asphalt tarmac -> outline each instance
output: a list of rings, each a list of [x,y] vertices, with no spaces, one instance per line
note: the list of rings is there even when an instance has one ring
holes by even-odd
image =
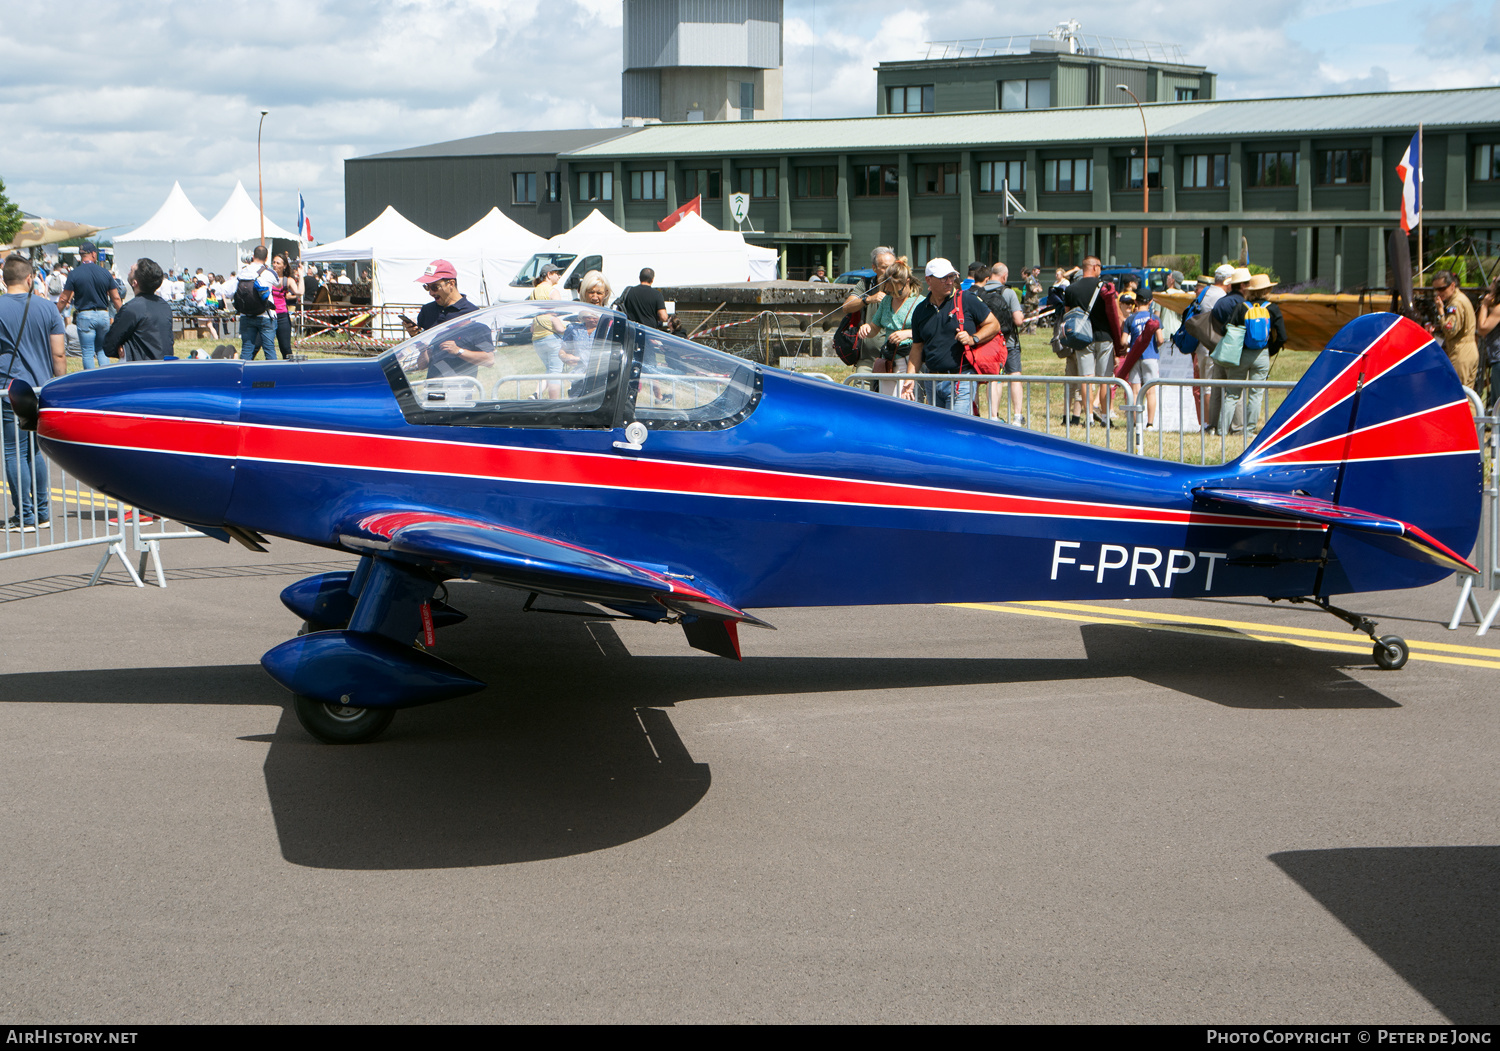
[[[0,1018],[8,1023],[299,1022],[893,1022],[1492,1023],[1500,1021],[1500,781],[1496,769],[1500,636],[1443,629],[1457,595],[1453,584],[1350,601],[1414,643],[1411,663],[1399,673],[1376,670],[1367,645],[1326,614],[1250,601],[1171,601],[762,611],[780,631],[743,630],[743,664],[690,651],[679,629],[520,612],[524,595],[468,584],[452,588],[471,620],[440,635],[437,652],[494,684],[479,696],[400,713],[384,740],[357,748],[320,746],[303,732],[257,658],[296,629],[276,593],[298,578],[351,560],[278,540],[266,555],[192,539],[165,545],[170,587],[134,589],[115,566],[100,587],[83,587],[98,552],[71,552],[0,562]]]

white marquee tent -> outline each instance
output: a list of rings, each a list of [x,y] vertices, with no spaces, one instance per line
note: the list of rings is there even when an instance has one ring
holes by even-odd
[[[233,242],[235,246],[235,267],[239,265],[238,260],[260,243],[261,233],[261,213],[246,191],[242,182],[237,181],[224,205],[207,224],[206,235],[213,240]],[[296,241],[296,235],[266,218],[264,232],[268,245],[271,237]],[[215,272],[225,272],[215,268]]]
[[[344,239],[304,250],[301,258],[310,262],[373,261],[375,277],[372,298],[376,306],[386,303],[424,303],[428,298],[416,280],[435,258],[449,258],[459,273],[459,288],[466,293],[482,286],[482,276],[477,256],[472,261],[450,258],[451,243],[420,228],[388,205],[383,212],[367,225]]]
[[[191,203],[179,183],[175,182],[168,197],[153,216],[134,231],[114,237],[117,267],[123,275],[137,258],[146,257],[153,259],[165,269],[175,270],[185,266],[191,270],[200,267],[216,273],[233,273],[237,266],[235,247],[231,242],[214,238],[208,231],[209,223]]]
[[[544,250],[547,240],[523,227],[493,207],[488,213],[473,225],[448,240],[448,258],[461,273],[460,288],[471,302],[487,304],[501,301],[500,292],[534,253]],[[462,276],[468,266],[476,266],[481,276],[477,284],[464,284]]]

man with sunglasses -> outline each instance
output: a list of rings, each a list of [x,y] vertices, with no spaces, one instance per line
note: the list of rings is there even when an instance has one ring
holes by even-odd
[[[476,375],[479,367],[494,364],[493,346],[487,325],[475,323],[459,327],[436,347],[430,347],[422,352],[418,367],[429,368],[429,375]],[[402,318],[409,335],[414,336],[460,316],[476,311],[477,307],[458,292],[456,270],[451,262],[436,258],[417,280],[433,299],[422,307],[415,322]]]
[[[1441,337],[1445,351],[1464,386],[1474,388],[1478,366],[1475,313],[1471,302],[1459,287],[1456,277],[1448,270],[1436,272],[1432,280],[1432,287],[1440,302],[1442,311],[1440,326],[1433,333]]]

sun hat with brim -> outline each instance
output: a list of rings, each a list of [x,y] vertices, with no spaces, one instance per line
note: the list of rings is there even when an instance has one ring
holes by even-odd
[[[1234,268],[1229,278],[1229,285],[1233,285],[1250,282],[1252,276],[1247,268]]]
[[[1267,274],[1257,274],[1252,276],[1247,287],[1247,291],[1253,291],[1267,289],[1276,285]]]

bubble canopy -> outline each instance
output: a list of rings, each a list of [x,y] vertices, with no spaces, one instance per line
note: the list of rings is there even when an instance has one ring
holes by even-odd
[[[389,351],[380,359],[405,417],[412,423],[464,426],[578,428],[615,428],[637,419],[654,429],[714,430],[734,425],[752,412],[760,396],[761,370],[757,365],[668,334],[638,326],[617,312],[576,301],[523,301],[482,308],[425,331]]]

